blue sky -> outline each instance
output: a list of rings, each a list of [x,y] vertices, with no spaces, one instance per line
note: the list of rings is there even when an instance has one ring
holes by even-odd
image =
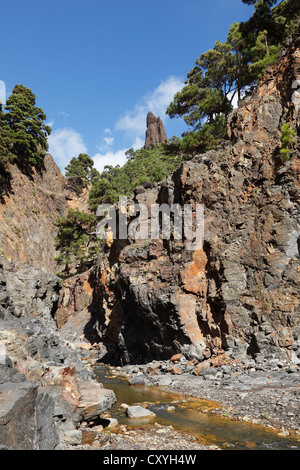
[[[105,164],[117,165],[126,162],[124,152],[131,147],[140,148],[144,145],[147,112],[151,111],[163,119],[168,137],[179,136],[188,128],[181,119],[169,119],[164,112],[175,94],[182,87],[188,71],[192,68],[197,57],[213,46],[216,40],[225,41],[230,25],[235,21],[244,21],[251,16],[253,8],[243,4],[241,0],[150,0],[54,0],[47,2],[36,0],[0,0],[1,32],[0,99],[9,96],[15,84],[22,84],[31,89],[37,97],[37,105],[43,108],[52,127],[52,133],[49,138],[50,152],[63,171],[71,158],[83,151],[95,159],[95,167],[101,171]]]

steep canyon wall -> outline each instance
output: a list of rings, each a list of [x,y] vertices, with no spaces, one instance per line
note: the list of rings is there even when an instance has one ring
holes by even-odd
[[[279,61],[265,73],[252,97],[246,100],[230,116],[228,124],[228,140],[216,149],[182,164],[179,169],[154,188],[136,196],[136,202],[147,204],[203,204],[205,208],[205,238],[203,248],[192,252],[186,250],[185,244],[174,240],[144,240],[136,243],[129,239],[122,245],[117,239],[91,274],[98,287],[85,310],[91,314],[101,331],[98,340],[109,346],[123,362],[141,362],[169,357],[176,352],[182,352],[188,357],[206,357],[226,351],[257,356],[294,358],[295,350],[292,346],[300,334],[299,297],[299,168],[298,135],[288,160],[284,162],[280,153],[280,131],[283,124],[288,123],[295,129],[299,129],[299,118],[295,97],[294,83],[300,76],[300,60],[299,39],[295,38],[283,50]],[[57,318],[66,314],[66,306],[57,311]],[[69,312],[74,304],[73,294],[69,298]]]

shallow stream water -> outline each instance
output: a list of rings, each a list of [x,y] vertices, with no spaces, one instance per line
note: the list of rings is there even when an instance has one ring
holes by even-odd
[[[109,411],[111,417],[117,418],[119,423],[134,427],[138,427],[157,422],[162,425],[171,425],[178,431],[192,435],[198,439],[201,444],[215,445],[223,449],[250,450],[300,450],[300,441],[292,438],[279,436],[273,431],[257,425],[231,420],[225,416],[219,416],[209,413],[212,409],[219,406],[215,403],[191,397],[166,392],[158,387],[129,385],[125,378],[114,375],[110,368],[103,364],[95,364],[93,368],[97,380],[106,388],[114,390],[117,401]],[[148,408],[156,414],[155,418],[139,419],[131,419],[126,416],[126,411],[121,405],[125,403],[126,405],[147,404]],[[169,406],[174,409],[168,410]]]

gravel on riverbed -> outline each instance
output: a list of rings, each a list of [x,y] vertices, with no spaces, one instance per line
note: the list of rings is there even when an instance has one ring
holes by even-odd
[[[156,424],[141,426],[135,429],[131,429],[124,425],[118,426],[114,429],[97,433],[91,430],[92,437],[93,441],[88,445],[69,446],[64,443],[60,450],[87,450],[116,451],[131,450],[140,451],[179,450],[192,451],[219,450],[218,446],[209,446],[199,443],[197,439],[192,436],[178,432],[171,426],[165,426],[155,423]]]
[[[170,393],[185,395],[187,402],[196,398],[213,402],[215,406],[209,407],[209,412],[231,419],[257,424],[277,431],[279,436],[289,436],[300,440],[300,365],[287,363],[283,361],[273,360],[257,361],[247,358],[239,360],[225,358],[197,364],[192,364],[181,355],[175,359],[167,361],[154,361],[147,364],[110,367],[112,374],[126,377],[132,386],[137,385],[154,386]],[[165,426],[155,423],[134,428],[124,425],[118,425],[96,432],[94,428],[81,430],[84,437],[78,446],[63,444],[63,449],[116,451],[129,450],[184,450],[188,451],[211,450],[221,450],[215,445],[210,446],[197,440],[194,436],[177,431],[171,426]]]
[[[262,362],[246,359],[236,361],[232,360],[217,366],[213,362],[202,370],[198,367],[199,376],[189,369],[190,365],[182,355],[175,361],[155,361],[150,364],[119,367],[114,369],[117,373],[127,377],[132,385],[136,384],[153,385],[158,386],[166,391],[217,402],[220,406],[215,407],[211,412],[232,418],[261,425],[278,430],[281,435],[300,435],[300,364],[289,364],[282,361],[272,360]]]

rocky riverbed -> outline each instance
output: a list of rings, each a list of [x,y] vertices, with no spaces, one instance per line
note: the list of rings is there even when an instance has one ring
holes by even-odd
[[[53,304],[57,301],[57,280],[40,277],[39,283],[35,281],[35,272],[28,268],[9,265],[0,281],[1,306],[0,313],[0,337],[2,350],[0,356],[0,441],[2,449],[64,449],[115,450],[164,449],[169,450],[210,449],[209,445],[191,435],[193,430],[183,433],[169,426],[164,426],[154,421],[132,429],[124,423],[103,422],[101,415],[111,408],[115,400],[114,394],[95,381],[93,370],[87,366],[100,360],[105,351],[86,342],[73,343],[63,338],[57,329],[52,317]],[[110,368],[114,373],[127,378],[132,385],[149,385],[172,393],[186,395],[187,403],[194,397],[217,402],[208,412],[219,416],[261,425],[276,430],[283,436],[300,436],[299,402],[300,392],[299,341],[292,343],[294,362],[257,355],[254,360],[249,356],[236,357],[228,352],[214,357],[188,358],[183,354],[177,354],[169,360]],[[23,314],[26,308],[37,316]],[[18,289],[23,284],[27,289]]]
[[[91,450],[114,451],[157,451],[161,450],[184,451],[194,451],[217,450],[218,446],[211,446],[202,444],[193,436],[176,431],[172,426],[164,426],[157,424],[138,427],[140,428],[132,429],[125,425],[112,427],[109,430],[97,432],[89,430],[85,430],[83,434],[83,443],[74,447],[74,445],[64,444],[63,450]]]
[[[224,355],[195,364],[186,360],[184,356],[179,354],[168,361],[155,361],[142,365],[129,365],[121,367],[108,367],[112,388],[114,377],[124,377],[132,390],[157,389],[174,396],[174,407],[166,407],[177,409],[178,395],[186,396],[186,407],[192,409],[195,398],[206,400],[212,404],[204,410],[208,415],[221,418],[228,423],[240,422],[245,426],[241,428],[242,432],[253,424],[257,426],[252,432],[263,430],[273,432],[278,438],[289,439],[286,447],[291,449],[300,447],[300,418],[299,414],[300,392],[300,368],[298,364],[293,364],[274,359],[266,360],[256,360],[249,358],[237,359]],[[143,422],[134,426],[122,419],[121,423],[110,417],[110,410],[107,411],[107,424],[102,428],[84,428],[82,444],[74,447],[79,450],[103,450],[107,451],[132,450],[184,450],[188,451],[229,449],[235,446],[228,442],[221,447],[196,436],[195,429],[191,428],[189,432],[180,432],[172,426],[162,425],[154,418],[147,425]],[[257,448],[257,442],[245,441],[245,448]],[[141,403],[147,408],[150,403]],[[126,407],[124,403],[124,417]],[[296,445],[291,444],[293,439]]]
[[[209,412],[246,422],[258,424],[278,431],[279,435],[286,436],[291,435],[300,436],[300,366],[275,359],[261,361],[247,358],[237,360],[225,355],[196,364],[186,360],[183,355],[177,355],[169,361],[156,361],[146,365],[140,365],[120,367],[114,369],[116,373],[126,376],[132,385],[153,385],[170,392],[183,394],[192,397],[215,401],[220,405]]]

